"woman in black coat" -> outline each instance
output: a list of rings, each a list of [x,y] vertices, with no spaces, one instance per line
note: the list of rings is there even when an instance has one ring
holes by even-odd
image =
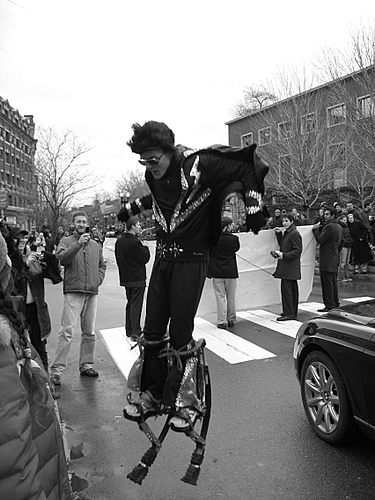
[[[285,230],[283,234],[281,228],[275,228],[276,234],[280,247],[280,251],[270,252],[278,261],[274,277],[281,279],[282,312],[281,316],[277,318],[277,321],[285,321],[297,318],[299,293],[297,280],[301,280],[301,267],[300,263],[302,251],[302,238],[300,234],[293,223],[294,218],[292,214],[285,215],[282,220]]]
[[[353,214],[349,212],[348,217],[348,225],[351,236],[353,240],[352,253],[353,262],[355,265],[355,275],[360,273],[365,274],[367,273],[368,262],[372,260],[372,256],[370,248],[367,239],[368,230],[361,220],[355,218]]]

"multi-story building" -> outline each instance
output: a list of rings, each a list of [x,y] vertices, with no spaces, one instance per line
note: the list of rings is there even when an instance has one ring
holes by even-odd
[[[12,108],[7,100],[0,97],[0,208],[1,216],[6,219],[9,224],[16,225],[29,230],[35,223],[34,208],[37,197],[36,184],[34,174],[34,159],[37,141],[34,137],[35,125],[32,115],[21,116],[18,110]]]
[[[290,203],[309,209],[316,207],[319,200],[329,197],[344,202],[351,198],[358,204],[362,204],[366,199],[375,199],[375,74],[374,65],[264,107],[227,122],[230,146],[244,146],[257,142],[259,154],[267,160],[270,166],[270,173],[267,179],[267,193],[270,204],[279,204],[281,200],[288,199]]]

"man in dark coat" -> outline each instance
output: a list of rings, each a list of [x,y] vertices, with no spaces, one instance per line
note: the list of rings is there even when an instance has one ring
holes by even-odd
[[[139,236],[141,233],[141,226],[137,217],[131,217],[126,223],[127,232],[123,234],[121,238],[117,239],[115,246],[115,257],[119,272],[120,285],[125,287],[127,302],[125,312],[125,328],[127,337],[131,337],[135,339],[140,336],[141,332],[140,320],[146,283],[146,264],[150,258],[150,252],[148,247],[139,240]]]
[[[236,296],[237,280],[239,276],[236,258],[236,253],[240,247],[239,238],[235,235],[231,233],[232,221],[229,217],[223,217],[221,221],[222,233],[217,244],[211,247],[209,264],[207,275],[208,278],[213,278],[213,285],[217,307],[217,328],[226,329],[226,326],[233,327],[236,319]]]
[[[302,238],[294,224],[295,219],[294,214],[288,214],[282,218],[283,225],[285,229],[284,234],[280,228],[275,228],[276,235],[280,246],[280,251],[270,252],[274,257],[278,259],[277,267],[273,277],[281,279],[282,312],[281,316],[277,318],[277,321],[284,321],[296,319],[298,312],[298,307],[299,293],[297,280],[301,280],[301,267],[300,263],[302,250]]]
[[[339,306],[337,283],[337,276],[340,252],[343,242],[342,233],[342,229],[335,218],[336,216],[336,209],[332,207],[325,207],[324,212],[325,223],[320,233],[320,223],[314,224],[313,231],[316,240],[319,245],[319,261],[320,277],[322,289],[322,296],[325,307],[317,312],[326,312],[334,308]]]

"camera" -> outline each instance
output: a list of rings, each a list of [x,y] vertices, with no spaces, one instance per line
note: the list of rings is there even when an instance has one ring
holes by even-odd
[[[90,233],[90,227],[88,226],[86,226],[85,231],[85,233]]]

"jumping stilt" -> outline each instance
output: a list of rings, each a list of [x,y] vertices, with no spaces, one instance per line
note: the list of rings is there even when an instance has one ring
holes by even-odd
[[[140,430],[145,434],[152,444],[137,465],[127,476],[132,481],[141,485],[151,466],[154,462],[161,448],[169,429],[183,433],[197,444],[192,456],[187,470],[181,481],[196,486],[203,461],[211,411],[211,388],[209,372],[205,357],[205,340],[201,339],[190,348],[178,351],[168,348],[160,356],[183,358],[194,358],[194,362],[184,371],[190,376],[185,378],[194,379],[195,391],[194,395],[199,403],[200,412],[195,412],[194,420],[190,419],[187,411],[178,410],[174,410],[160,406],[158,410],[144,411],[139,403],[134,401],[128,396],[129,403],[134,404],[139,411],[139,417],[132,417],[124,410],[125,418],[136,421]],[[146,421],[148,417],[166,415],[166,420],[158,438],[152,431]],[[176,416],[186,421],[189,425],[188,429],[184,428],[180,430],[171,423]],[[200,434],[194,429],[197,420],[201,420],[201,429]],[[182,392],[183,381],[179,392]]]

